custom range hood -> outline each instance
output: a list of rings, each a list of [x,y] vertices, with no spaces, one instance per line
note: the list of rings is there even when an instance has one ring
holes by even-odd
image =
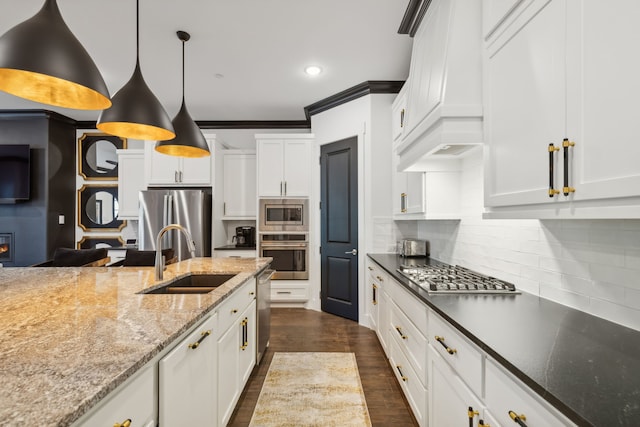
[[[415,33],[409,77],[403,88],[406,92],[402,134],[394,147],[399,158],[398,171],[428,170],[428,164],[437,159],[449,160],[462,158],[472,149],[483,143],[482,68],[482,26],[481,2],[465,0],[423,0],[426,12]],[[397,101],[402,102],[402,91]]]

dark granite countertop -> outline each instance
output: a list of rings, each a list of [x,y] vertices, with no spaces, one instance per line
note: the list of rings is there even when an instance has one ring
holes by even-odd
[[[224,245],[226,246],[222,246],[214,248],[214,250],[255,250],[257,246],[244,246],[228,245]]]
[[[473,342],[566,416],[580,426],[640,426],[640,332],[524,292],[519,295],[434,295],[428,293],[395,271],[406,259],[393,254],[369,254],[368,256],[431,308],[447,320]],[[425,263],[429,259],[421,258],[418,262]]]

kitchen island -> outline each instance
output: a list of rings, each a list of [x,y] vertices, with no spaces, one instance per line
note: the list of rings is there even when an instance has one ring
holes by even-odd
[[[162,282],[154,280],[154,267],[46,268],[0,268],[0,376],[3,386],[0,390],[0,417],[2,425],[65,426],[74,422],[130,377],[139,369],[167,348],[243,284],[269,266],[270,258],[223,259],[195,258],[167,266]],[[187,274],[238,273],[235,277],[207,294],[139,294],[144,290]]]
[[[486,366],[492,361],[524,384],[538,396],[578,426],[638,426],[640,418],[640,332],[524,292],[518,295],[441,294],[428,293],[396,271],[401,264],[413,262],[393,254],[369,254],[368,256],[399,284],[432,311],[451,325],[486,355]],[[479,395],[487,395],[485,376],[485,390]],[[421,259],[418,263],[428,262]]]

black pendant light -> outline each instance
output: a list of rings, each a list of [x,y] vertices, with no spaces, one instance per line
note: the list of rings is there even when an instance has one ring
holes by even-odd
[[[29,100],[60,107],[87,110],[99,110],[108,108],[111,104],[107,87],[96,65],[87,52],[65,23],[55,0],[45,0],[43,7],[36,15],[12,28],[0,37],[0,90]]]
[[[190,39],[190,35],[183,31],[178,31],[177,36],[182,42],[182,103],[181,108],[177,115],[173,119],[172,123],[176,133],[176,137],[170,140],[157,142],[155,150],[161,153],[174,156],[187,157],[203,157],[210,156],[210,151],[207,143],[200,129],[191,117],[188,112],[185,102],[185,43]]]
[[[130,79],[112,98],[113,105],[102,112],[97,122],[96,127],[104,132],[121,137],[144,140],[165,140],[175,138],[175,133],[167,113],[157,98],[148,87],[141,73],[139,61],[139,2],[136,0],[136,64],[134,72]]]

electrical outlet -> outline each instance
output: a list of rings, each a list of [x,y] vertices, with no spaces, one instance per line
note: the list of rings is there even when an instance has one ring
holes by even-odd
[[[59,215],[58,220],[59,225],[64,225],[65,223],[65,216],[63,215]]]

